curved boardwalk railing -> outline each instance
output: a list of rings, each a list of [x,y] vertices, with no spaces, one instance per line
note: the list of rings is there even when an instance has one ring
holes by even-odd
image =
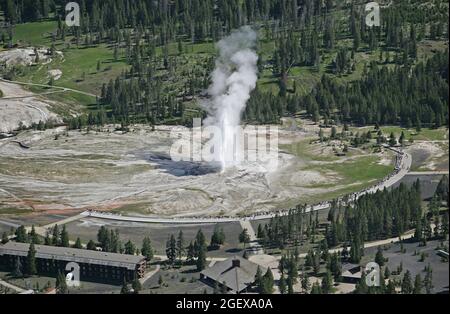
[[[264,212],[244,217],[229,217],[225,216],[219,217],[202,217],[170,218],[139,216],[126,216],[119,214],[109,213],[89,210],[82,213],[83,216],[97,218],[121,221],[148,223],[173,224],[205,224],[226,223],[244,221],[254,221],[270,219],[279,216],[285,216],[289,214],[290,210],[283,210],[271,212]],[[385,189],[391,187],[400,181],[410,170],[412,162],[412,156],[399,149],[393,148],[386,146],[384,147],[391,150],[396,153],[395,171],[376,185],[372,187],[359,192],[348,195],[350,201],[355,201],[364,195],[368,194],[372,194]],[[312,212],[329,208],[331,203],[327,201],[317,204],[308,206],[305,210],[306,213]],[[343,200],[344,196],[339,199]]]

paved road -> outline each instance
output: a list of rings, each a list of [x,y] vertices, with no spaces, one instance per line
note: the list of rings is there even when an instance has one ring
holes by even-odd
[[[400,237],[396,237],[378,241],[368,242],[365,243],[364,246],[365,249],[370,248],[386,245],[387,245],[410,239],[414,237],[414,231],[409,231]],[[330,254],[342,252],[344,248],[340,247],[342,248],[332,249],[328,251]],[[306,258],[307,254],[308,253],[301,253],[303,254],[299,254],[299,258]],[[281,259],[281,256],[277,256],[276,259],[279,260]],[[350,250],[350,246],[346,249]]]

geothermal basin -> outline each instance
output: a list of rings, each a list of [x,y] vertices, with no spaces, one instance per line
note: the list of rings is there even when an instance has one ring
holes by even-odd
[[[170,156],[170,150],[175,140],[171,136],[172,127],[158,127],[156,131],[141,126],[128,133],[114,132],[113,128],[99,132],[87,132],[72,131],[67,134],[63,128],[41,132],[27,131],[12,139],[0,140],[0,208],[20,208],[24,210],[43,211],[74,209],[112,210],[129,214],[157,216],[200,216],[243,215],[288,208],[313,197],[338,189],[328,186],[341,180],[339,173],[321,171],[316,162],[312,163],[280,149],[276,167],[271,168],[258,162],[244,162],[223,172],[219,164],[202,162],[173,161]],[[316,130],[306,131],[278,130],[280,146],[296,142],[316,135]],[[29,149],[21,147],[18,142],[28,145]],[[181,133],[191,131],[179,127]]]

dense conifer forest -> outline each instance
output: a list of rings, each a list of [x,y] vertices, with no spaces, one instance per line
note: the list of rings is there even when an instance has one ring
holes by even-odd
[[[244,114],[244,120],[255,123],[278,123],[283,116],[303,114],[317,122],[324,118],[336,124],[347,123],[359,125],[400,125],[406,127],[438,127],[448,124],[448,49],[435,50],[431,53],[421,53],[421,44],[431,42],[448,42],[448,2],[442,0],[424,1],[399,0],[381,3],[382,22],[380,27],[368,27],[365,23],[364,3],[360,1],[306,0],[232,0],[228,1],[200,0],[153,1],[109,0],[105,1],[87,0],[80,1],[81,27],[67,27],[64,22],[66,1],[50,0],[4,0],[0,2],[5,21],[12,25],[43,20],[58,20],[58,30],[53,36],[52,42],[67,39],[79,48],[106,45],[110,48],[115,60],[124,58],[129,66],[116,78],[106,82],[99,92],[96,109],[88,115],[71,122],[72,127],[100,124],[110,121],[126,124],[136,122],[153,124],[162,123],[190,125],[192,116],[205,116],[197,105],[210,83],[210,74],[214,66],[214,54],[206,53],[192,54],[187,45],[212,44],[242,25],[251,24],[260,34],[259,56],[260,82],[255,90]],[[302,75],[296,72],[303,69],[321,77],[308,88],[302,87]],[[3,43],[14,37],[14,26],[2,34]],[[274,88],[265,88],[267,74]],[[370,60],[362,62],[359,54]]]

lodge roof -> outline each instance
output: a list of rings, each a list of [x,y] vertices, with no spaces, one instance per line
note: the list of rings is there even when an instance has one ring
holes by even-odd
[[[213,280],[220,284],[224,284],[230,289],[236,292],[241,292],[254,283],[258,265],[243,258],[235,256],[237,257],[231,258],[224,261],[217,262],[211,267],[206,269],[201,272],[203,276]],[[267,270],[263,267],[260,268],[263,274]]]
[[[36,258],[52,260],[57,260],[71,262],[83,263],[95,265],[111,266],[114,267],[125,268],[129,270],[134,270],[138,264],[144,261],[145,257],[141,256],[127,255],[123,254],[102,252],[90,250],[70,248],[39,245],[35,245],[36,253]],[[11,241],[3,245],[0,245],[0,256],[4,255],[19,256],[27,256],[30,244],[26,243],[20,243]]]

